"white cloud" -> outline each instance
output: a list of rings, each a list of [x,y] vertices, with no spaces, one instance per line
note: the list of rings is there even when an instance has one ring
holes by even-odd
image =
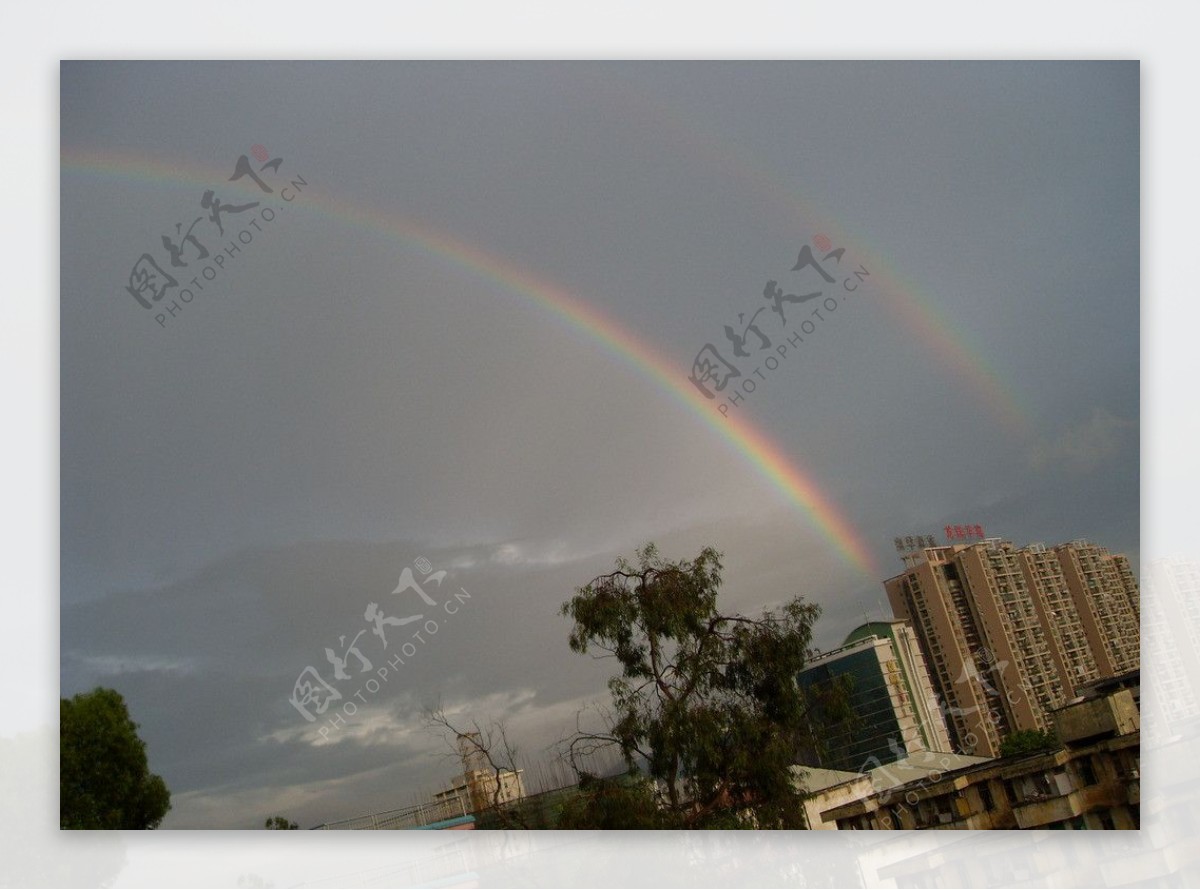
[[[1086,422],[1067,427],[1052,441],[1043,441],[1034,446],[1030,454],[1030,463],[1036,469],[1063,469],[1070,473],[1079,475],[1092,472],[1118,454],[1123,447],[1127,429],[1136,428],[1136,422],[1116,417],[1104,408],[1096,407]]]
[[[180,674],[195,674],[201,665],[201,659],[193,657],[182,657],[151,655],[110,655],[88,656],[72,653],[67,656],[74,659],[85,669],[100,676],[116,676],[126,674],[146,672],[158,672]]]
[[[571,563],[594,556],[598,552],[595,547],[572,550],[561,540],[541,543],[525,542],[509,542],[495,547],[490,556],[492,562],[506,566],[556,566]]]
[[[319,729],[328,723],[300,723],[284,726],[258,737],[257,741],[285,744],[296,742],[316,748],[334,745],[344,741],[352,741],[365,746],[385,745],[394,746],[421,741],[422,734],[428,734],[423,715],[419,710],[413,711],[407,716],[401,717],[393,701],[384,704],[359,706],[353,720],[347,720],[335,730],[321,734]]]

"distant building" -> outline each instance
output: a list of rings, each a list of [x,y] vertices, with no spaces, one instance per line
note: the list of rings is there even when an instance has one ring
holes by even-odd
[[[463,766],[463,773],[452,781],[448,788],[433,795],[434,804],[451,809],[457,807],[468,813],[478,812],[498,805],[511,803],[524,798],[526,793],[522,776],[523,771],[493,767],[488,758],[485,745],[478,732],[460,733],[457,739],[460,758]]]
[[[867,622],[849,634],[844,646],[815,658],[798,678],[802,689],[819,693],[839,682],[847,684],[851,719],[838,722],[817,721],[826,727],[823,751],[810,750],[801,754],[801,763],[841,771],[865,771],[874,766],[890,763],[920,751],[950,752],[950,739],[913,631],[902,621]]]
[[[1139,668],[1139,592],[1127,559],[1082,540],[1049,549],[1039,543],[1022,548],[993,537],[977,543],[927,547],[905,557],[905,571],[883,583],[895,615],[908,621],[917,634],[957,752],[996,756],[1003,737],[1020,730],[1049,730],[1052,711],[1076,696],[1077,689],[1093,681]]]
[[[461,809],[468,813],[476,813],[496,805],[510,803],[523,799],[526,795],[521,770],[511,771],[471,770],[455,778],[448,788],[433,795],[434,805],[445,806],[448,810]]]

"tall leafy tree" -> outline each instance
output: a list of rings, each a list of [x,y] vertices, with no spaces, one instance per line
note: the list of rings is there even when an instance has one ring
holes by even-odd
[[[60,827],[64,829],[156,829],[170,808],[170,795],[162,778],[150,772],[145,747],[121,694],[111,688],[98,688],[60,701]]]
[[[618,559],[616,571],[593,579],[561,608],[574,623],[569,637],[570,649],[582,654],[595,652],[616,659],[621,671],[608,682],[613,702],[606,731],[577,734],[568,744],[571,754],[586,754],[603,745],[618,745],[630,768],[641,768],[653,781],[659,814],[652,818],[667,827],[804,827],[802,797],[794,785],[795,754],[821,737],[813,723],[816,714],[795,679],[809,658],[813,625],[821,611],[800,596],[758,618],[720,612],[717,601],[722,569],[720,553],[708,546],[692,561],[666,562],[652,543],[636,552],[637,564]],[[608,784],[605,798],[592,808],[609,828],[621,820],[615,805],[638,797],[644,789]],[[573,821],[584,828],[589,807],[582,806]],[[827,702],[819,713],[836,717],[838,711]],[[643,825],[649,817],[644,807],[634,807]]]

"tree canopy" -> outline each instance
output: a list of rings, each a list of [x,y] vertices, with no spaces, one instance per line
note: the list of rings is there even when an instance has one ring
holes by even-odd
[[[556,827],[563,829],[610,829],[633,830],[680,828],[680,821],[658,804],[652,783],[645,777],[635,772],[615,777],[602,778],[583,772],[580,776],[577,793],[563,804]]]
[[[578,827],[804,828],[802,797],[795,787],[793,767],[798,750],[817,736],[811,723],[815,716],[796,680],[810,654],[812,628],[821,610],[799,596],[756,619],[718,611],[717,598],[722,579],[721,554],[708,546],[692,561],[666,562],[652,543],[636,551],[637,564],[618,559],[617,570],[583,585],[560,611],[574,622],[568,642],[573,651],[613,657],[621,671],[608,682],[613,704],[605,731],[579,733],[568,743],[571,756],[585,755],[607,745],[618,745],[630,769],[645,771],[649,783],[587,780],[594,797],[575,806],[568,821]],[[638,825],[621,825],[625,813]],[[653,795],[655,807],[646,807],[647,795]]]
[[[264,824],[264,828],[270,830],[299,830],[299,824],[283,816],[277,815],[266,819]]]
[[[60,701],[60,827],[64,829],[156,829],[170,808],[170,795],[161,777],[150,772],[145,748],[121,694],[111,688],[98,688]]]

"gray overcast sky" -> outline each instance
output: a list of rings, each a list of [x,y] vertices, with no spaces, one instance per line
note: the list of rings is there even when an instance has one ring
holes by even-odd
[[[468,714],[509,717],[531,757],[571,726],[579,703],[604,696],[605,667],[570,654],[557,606],[578,586],[648,539],[679,559],[711,542],[725,553],[728,605],[751,611],[801,592],[824,607],[817,642],[830,647],[883,601],[880,580],[898,569],[891,538],[969,521],[1019,543],[1088,537],[1138,559],[1138,67],[1136,63],[711,63],[697,64],[223,63],[65,63],[62,69],[61,555],[63,695],[104,683],[124,692],[175,801],[164,827],[254,827],[275,811],[311,824],[405,803],[454,772],[418,715],[436,697]],[[762,295],[768,279],[790,292],[822,281],[790,271],[801,247],[823,233],[844,249],[841,270],[864,264],[874,273],[734,410],[807,472],[870,552],[872,572],[843,558],[809,516],[713,427],[653,375],[464,257],[485,255],[559,288],[637,336],[685,387],[693,356],[708,341],[737,365],[723,328],[753,313],[775,349],[810,310],[788,303],[785,326]],[[299,671],[311,664],[332,680],[324,649],[361,631],[368,602],[397,615],[420,600],[390,596],[401,571],[422,555],[448,573],[435,598],[465,587],[472,597],[328,744],[286,701]],[[261,176],[277,190],[259,208],[223,215],[224,238],[205,217],[193,231],[214,254],[265,207],[279,210],[165,328],[124,289],[142,252],[185,283],[204,265],[185,244],[189,272],[171,267],[160,237],[200,216],[204,191],[233,206],[265,198],[248,179],[228,184],[236,159],[258,143],[284,162]],[[359,645],[377,667],[389,657],[369,630]],[[277,187],[298,175],[308,183],[291,203],[280,201]]]

